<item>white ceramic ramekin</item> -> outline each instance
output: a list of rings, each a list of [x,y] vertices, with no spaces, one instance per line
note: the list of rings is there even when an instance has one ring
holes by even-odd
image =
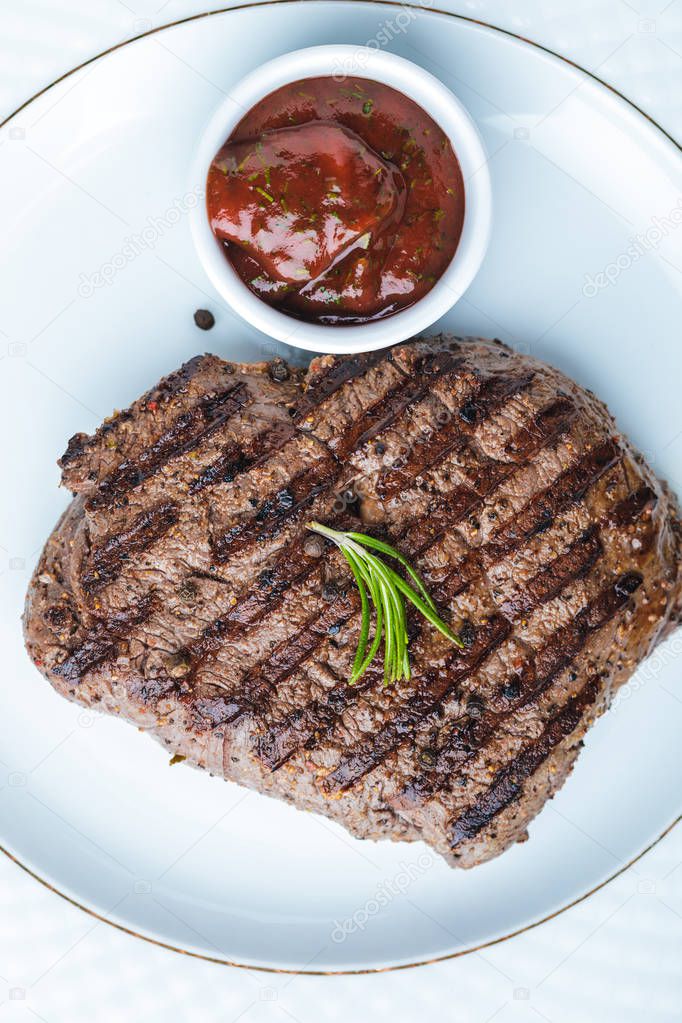
[[[245,113],[275,89],[300,79],[323,76],[368,78],[393,87],[420,105],[448,135],[460,164],[465,185],[465,217],[459,245],[448,267],[432,289],[412,306],[385,318],[359,325],[339,326],[309,324],[273,309],[248,290],[226,259],[222,244],[213,236],[203,203],[191,210],[191,228],[198,255],[213,285],[228,304],[250,324],[271,337],[306,350],[339,354],[374,350],[397,343],[424,330],[449,310],[470,284],[482,263],[488,243],[491,223],[491,186],[485,149],[473,120],[455,96],[434,76],[408,60],[380,50],[350,45],[327,45],[290,52],[264,64],[237,83],[211,119],[200,140],[191,173],[191,188],[205,185],[211,161]]]

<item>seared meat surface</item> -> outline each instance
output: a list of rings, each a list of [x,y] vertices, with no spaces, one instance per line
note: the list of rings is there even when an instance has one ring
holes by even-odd
[[[469,868],[525,838],[528,824],[569,775],[586,730],[657,642],[676,625],[681,613],[680,526],[675,501],[621,434],[602,403],[554,369],[494,342],[438,336],[369,355],[318,358],[305,373],[282,364],[235,365],[213,356],[196,357],[90,436],[75,435],[61,460],[64,483],[76,496],[45,547],[29,589],[25,618],[26,644],[36,664],[62,696],[126,718],[195,766],[330,817],[359,837],[426,841],[452,864]],[[412,679],[385,688],[379,659],[355,687],[347,684],[360,626],[359,599],[339,551],[304,528],[311,519],[388,538],[419,567],[442,614],[465,640],[459,651],[417,615],[410,623]]]

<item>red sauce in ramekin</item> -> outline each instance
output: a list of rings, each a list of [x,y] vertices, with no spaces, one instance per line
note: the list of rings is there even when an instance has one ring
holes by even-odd
[[[292,316],[315,323],[344,325],[386,317],[416,302],[430,290],[451,262],[461,235],[465,205],[463,177],[449,138],[419,105],[395,89],[375,81],[353,78],[338,82],[329,76],[293,82],[266,96],[243,117],[211,164],[207,185],[207,209],[212,231],[224,243],[226,257],[249,289],[267,303]]]

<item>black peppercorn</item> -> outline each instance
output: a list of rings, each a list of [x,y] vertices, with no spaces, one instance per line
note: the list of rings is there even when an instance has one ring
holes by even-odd
[[[465,620],[460,627],[459,632],[460,637],[466,648],[473,645],[475,638],[475,629],[471,621]]]
[[[215,325],[215,319],[213,315],[209,310],[203,309],[197,309],[194,314],[194,321],[197,327],[203,330],[209,330]]]
[[[477,416],[477,410],[476,405],[470,401],[464,404],[459,411],[460,418],[469,425],[473,425],[475,423]]]
[[[520,694],[520,682],[517,676],[509,680],[502,688],[502,695],[507,699],[512,700],[517,699]]]
[[[289,367],[285,360],[280,357],[274,357],[268,365],[268,374],[273,381],[278,382],[283,382],[289,379],[290,373]]]

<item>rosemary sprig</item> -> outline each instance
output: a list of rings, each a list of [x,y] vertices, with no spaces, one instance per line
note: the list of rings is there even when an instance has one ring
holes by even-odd
[[[309,522],[307,528],[329,539],[338,547],[348,563],[359,592],[361,604],[361,626],[357,649],[349,681],[352,686],[361,678],[373,661],[384,638],[384,685],[411,678],[409,658],[405,598],[410,601],[427,620],[446,637],[461,648],[465,645],[439,616],[435,605],[418,574],[402,554],[389,544],[362,533],[338,531],[317,522]],[[373,551],[386,555],[400,564],[412,582],[413,586]],[[370,644],[371,618],[370,604],[374,609],[375,620],[372,640]]]

